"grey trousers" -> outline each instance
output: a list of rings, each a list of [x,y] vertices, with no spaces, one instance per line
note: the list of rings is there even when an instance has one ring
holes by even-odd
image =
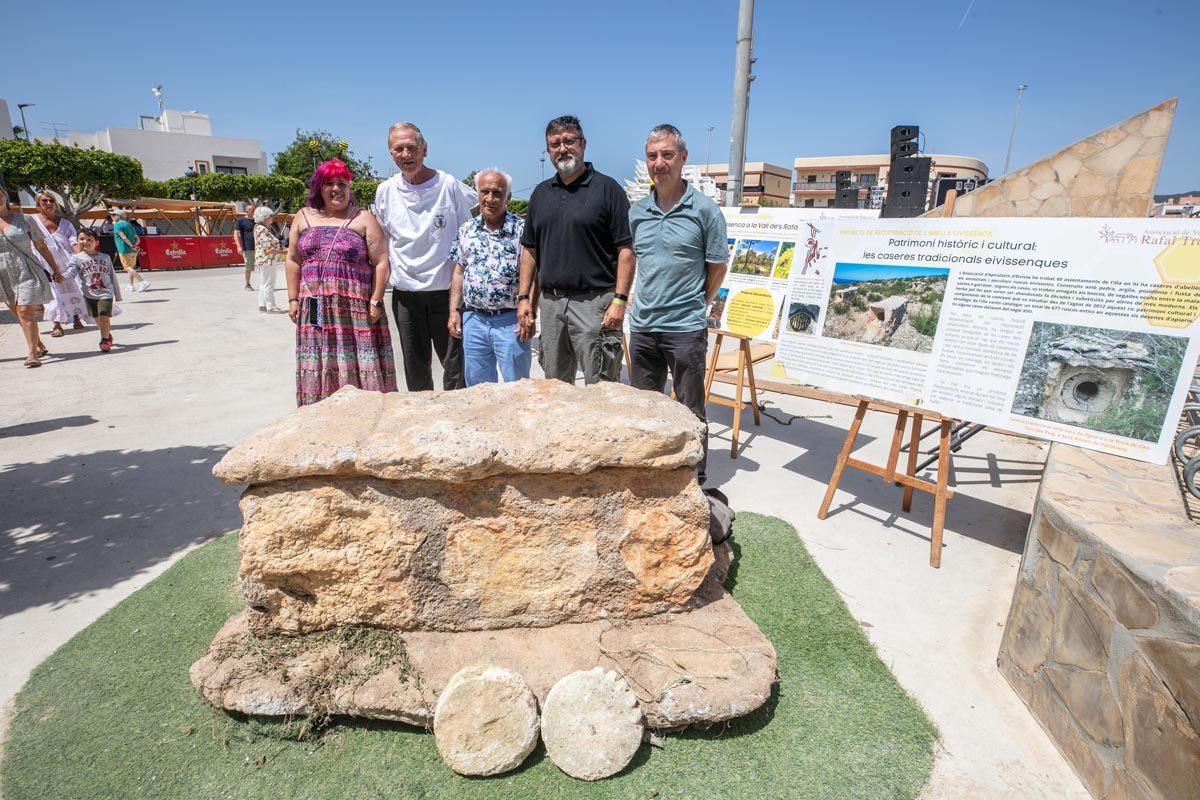
[[[557,379],[569,383],[575,383],[577,370],[582,370],[585,384],[592,384],[602,380],[619,381],[623,355],[621,331],[603,329],[601,323],[614,295],[613,289],[565,297],[543,295],[540,304],[541,324],[539,362],[547,378]]]

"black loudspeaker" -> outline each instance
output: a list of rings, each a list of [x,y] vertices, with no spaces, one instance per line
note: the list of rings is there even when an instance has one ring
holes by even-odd
[[[911,125],[899,125],[891,128],[891,142],[893,145],[900,142],[909,141],[917,141],[919,137],[919,126]]]
[[[845,209],[851,209],[858,208],[858,189],[849,187],[843,188],[839,187],[834,199],[834,208]]]
[[[917,143],[914,141],[909,142],[896,142],[891,145],[890,160],[895,161],[901,158],[916,156],[919,152]]]
[[[933,200],[931,207],[938,207],[945,203],[948,192],[952,189],[957,190],[957,196],[961,197],[967,193],[988,183],[988,179],[962,178],[941,178],[936,181]]]
[[[923,185],[928,184],[932,162],[930,157],[907,157],[894,160],[891,165],[888,180],[889,186],[898,183],[919,183]]]

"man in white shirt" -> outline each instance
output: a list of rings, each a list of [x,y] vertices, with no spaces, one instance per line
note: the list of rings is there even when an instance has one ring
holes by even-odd
[[[443,369],[443,389],[464,388],[462,341],[449,335],[450,287],[454,266],[450,259],[451,246],[459,228],[472,217],[472,209],[477,205],[476,192],[448,173],[426,167],[427,143],[416,124],[401,122],[390,127],[387,146],[400,172],[379,185],[375,199],[375,214],[387,240],[391,271],[392,309],[400,340],[406,384],[409,391],[432,391],[432,353],[436,352]]]

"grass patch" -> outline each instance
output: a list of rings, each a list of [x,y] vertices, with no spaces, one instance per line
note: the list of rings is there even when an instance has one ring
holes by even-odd
[[[8,800],[40,798],[291,798],[645,798],[654,790],[659,798],[916,798],[931,769],[935,728],[887,670],[837,594],[809,556],[790,525],[778,519],[743,513],[734,525],[740,556],[730,580],[733,594],[777,648],[781,683],[771,701],[754,715],[709,729],[665,737],[664,749],[642,748],[629,770],[611,779],[589,785],[561,774],[539,748],[520,771],[489,779],[466,779],[452,773],[438,758],[431,734],[397,724],[338,722],[314,737],[306,720],[271,722],[244,719],[213,710],[189,685],[186,669],[205,651],[217,629],[242,604],[233,587],[237,558],[234,534],[197,549],[70,641],[37,668],[18,697],[0,768],[2,795]],[[391,642],[357,643],[379,649],[381,660],[402,657]]]

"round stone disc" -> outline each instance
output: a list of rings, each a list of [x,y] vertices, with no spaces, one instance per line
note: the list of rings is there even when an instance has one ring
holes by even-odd
[[[636,697],[625,681],[612,672],[597,667],[591,670],[577,672],[563,678],[549,691],[543,708],[542,736],[549,758],[566,774],[582,780],[597,780],[619,773],[632,759],[642,742],[644,724]]]
[[[445,762],[458,774],[481,776],[495,775],[517,768],[536,746],[539,730],[537,699],[521,676],[505,668],[484,664],[464,667],[451,678],[439,697],[434,714],[434,734],[437,750]]]

